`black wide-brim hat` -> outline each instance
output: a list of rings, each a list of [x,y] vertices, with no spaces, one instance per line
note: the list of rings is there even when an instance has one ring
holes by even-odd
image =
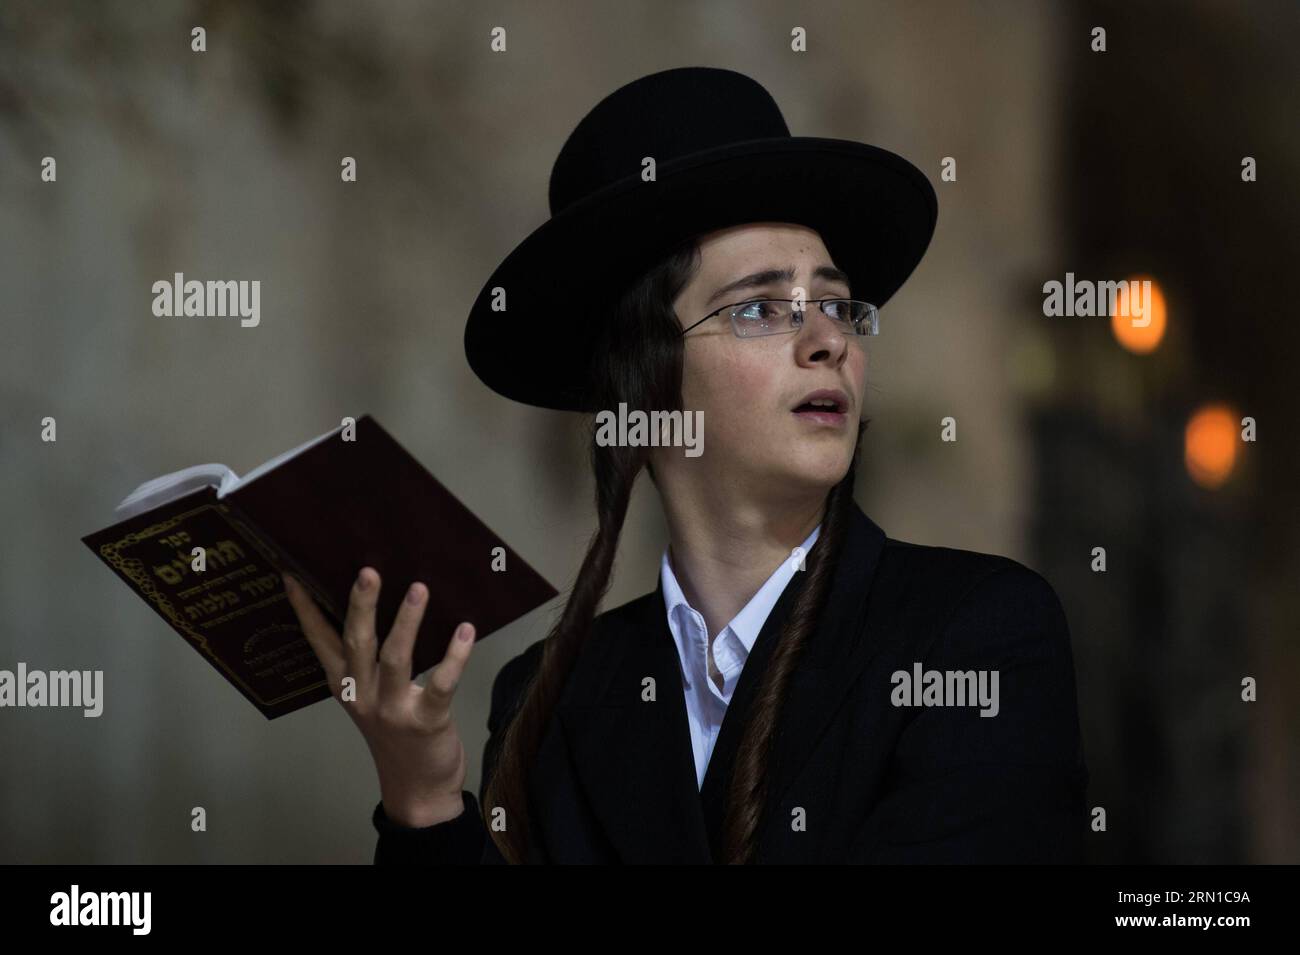
[[[469,364],[482,381],[503,397],[555,410],[596,411],[589,396],[590,366],[598,323],[612,320],[615,301],[651,266],[686,238],[733,225],[765,221],[803,224],[818,231],[835,264],[849,274],[853,296],[882,307],[916,268],[931,240],[937,217],[937,197],[927,177],[902,157],[878,147],[853,141],[791,135],[776,102],[764,87],[743,73],[717,68],[691,67],[666,70],[637,79],[606,96],[582,119],[563,146],[551,172],[549,192],[551,218],[525,238],[492,273],[474,303],[463,338]],[[643,159],[655,159],[655,181],[642,181]],[[500,288],[506,309],[492,309]]]

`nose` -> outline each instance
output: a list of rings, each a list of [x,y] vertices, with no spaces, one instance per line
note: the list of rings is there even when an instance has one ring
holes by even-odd
[[[826,315],[817,304],[809,302],[803,313],[803,323],[796,335],[796,354],[800,364],[827,364],[836,369],[843,364],[849,348],[848,336],[838,324]]]

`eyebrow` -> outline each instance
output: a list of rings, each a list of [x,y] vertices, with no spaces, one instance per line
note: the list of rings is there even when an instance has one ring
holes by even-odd
[[[723,295],[742,289],[763,287],[783,282],[794,282],[796,272],[792,266],[781,269],[767,269],[746,276],[719,288],[705,301],[705,306],[711,305]],[[832,282],[836,281],[841,282],[851,291],[851,285],[845,272],[832,266],[823,265],[814,270],[813,278]]]

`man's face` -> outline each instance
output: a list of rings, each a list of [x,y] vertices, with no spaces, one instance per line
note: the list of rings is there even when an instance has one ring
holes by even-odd
[[[816,306],[806,307],[803,326],[798,331],[739,339],[725,310],[692,330],[684,338],[683,398],[685,411],[703,411],[704,451],[697,461],[719,485],[743,481],[766,497],[803,494],[832,487],[846,474],[856,443],[865,382],[866,356],[861,337],[846,333]],[[815,275],[820,267],[836,267],[817,232],[805,226],[782,223],[759,223],[730,227],[700,237],[701,266],[673,305],[683,329],[721,306],[766,298],[796,298],[794,289],[802,287],[806,301],[849,296],[850,288],[842,278]],[[821,389],[839,391],[848,401],[838,424],[795,410],[809,393]],[[737,286],[733,284],[762,271],[792,269],[793,277]]]

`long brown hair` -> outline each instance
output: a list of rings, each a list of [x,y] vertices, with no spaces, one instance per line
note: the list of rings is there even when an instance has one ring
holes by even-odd
[[[590,441],[598,524],[560,617],[544,642],[541,664],[503,738],[495,762],[481,809],[487,824],[493,807],[505,808],[506,829],[487,828],[506,861],[525,862],[530,841],[530,820],[526,768],[533,762],[567,677],[591,632],[597,609],[608,589],[617,548],[635,481],[644,466],[655,480],[647,446],[603,446],[596,441],[597,425],[593,414]],[[821,533],[805,560],[807,580],[799,593],[765,671],[740,743],[730,783],[725,818],[724,862],[751,862],[765,805],[768,745],[776,730],[787,684],[823,606],[852,513],[856,461],[869,418],[859,422],[857,444],[848,472],[828,494]],[[622,295],[613,313],[598,334],[590,376],[592,407],[655,410],[682,410],[683,340],[672,305],[698,269],[701,251],[693,239],[675,248]]]

